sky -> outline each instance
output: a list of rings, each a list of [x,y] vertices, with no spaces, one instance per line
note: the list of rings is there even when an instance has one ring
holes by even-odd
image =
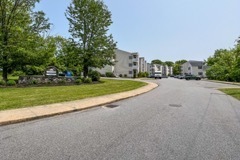
[[[234,47],[235,41],[240,35],[240,0],[147,0],[103,0],[109,10],[112,14],[112,19],[113,23],[110,27],[109,33],[112,33],[114,39],[117,43],[117,48],[129,52],[138,52],[140,56],[145,58],[149,63],[154,59],[159,59],[163,61],[175,61],[183,59],[190,60],[206,60],[208,57],[213,55],[215,50],[220,49],[229,49]],[[60,35],[66,38],[70,37],[68,20],[66,18],[64,13],[71,2],[71,0],[41,0],[41,2],[36,5],[36,10],[41,10],[45,12],[50,21],[53,25],[50,34],[53,35]]]

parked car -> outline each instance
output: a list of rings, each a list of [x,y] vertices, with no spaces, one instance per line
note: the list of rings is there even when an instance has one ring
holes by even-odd
[[[186,75],[185,78],[187,80],[201,80],[201,77],[193,75]]]
[[[180,75],[175,75],[174,78],[179,78]]]
[[[183,75],[179,75],[179,77],[177,78],[181,79],[185,79],[185,76]]]

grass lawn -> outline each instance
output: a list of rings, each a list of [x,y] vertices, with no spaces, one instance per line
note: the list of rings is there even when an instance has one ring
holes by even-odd
[[[229,95],[238,99],[239,101],[240,99],[240,88],[228,88],[224,89],[218,89],[221,91]]]
[[[132,90],[146,85],[146,83],[137,81],[123,80],[113,80],[105,79],[101,81],[103,83],[88,85],[84,85],[62,86],[40,87],[18,88],[0,88],[0,110],[14,109],[17,108],[29,107],[39,105],[49,104],[53,103],[69,101],[83,99],[83,98],[92,97],[122,92]]]

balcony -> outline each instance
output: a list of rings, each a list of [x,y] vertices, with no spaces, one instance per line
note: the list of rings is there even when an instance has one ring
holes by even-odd
[[[134,58],[133,57],[132,62],[138,62],[139,61],[138,58]]]

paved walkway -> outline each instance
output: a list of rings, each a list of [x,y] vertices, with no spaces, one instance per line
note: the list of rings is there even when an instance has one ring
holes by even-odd
[[[73,101],[60,103],[52,104],[26,108],[10,110],[2,111],[0,111],[0,126],[19,122],[22,122],[35,119],[52,116],[60,114],[83,110],[103,105],[131,97],[147,92],[157,87],[158,85],[154,83],[146,82],[149,84],[145,86],[131,91],[130,91],[119,93],[108,95],[96,97]]]

